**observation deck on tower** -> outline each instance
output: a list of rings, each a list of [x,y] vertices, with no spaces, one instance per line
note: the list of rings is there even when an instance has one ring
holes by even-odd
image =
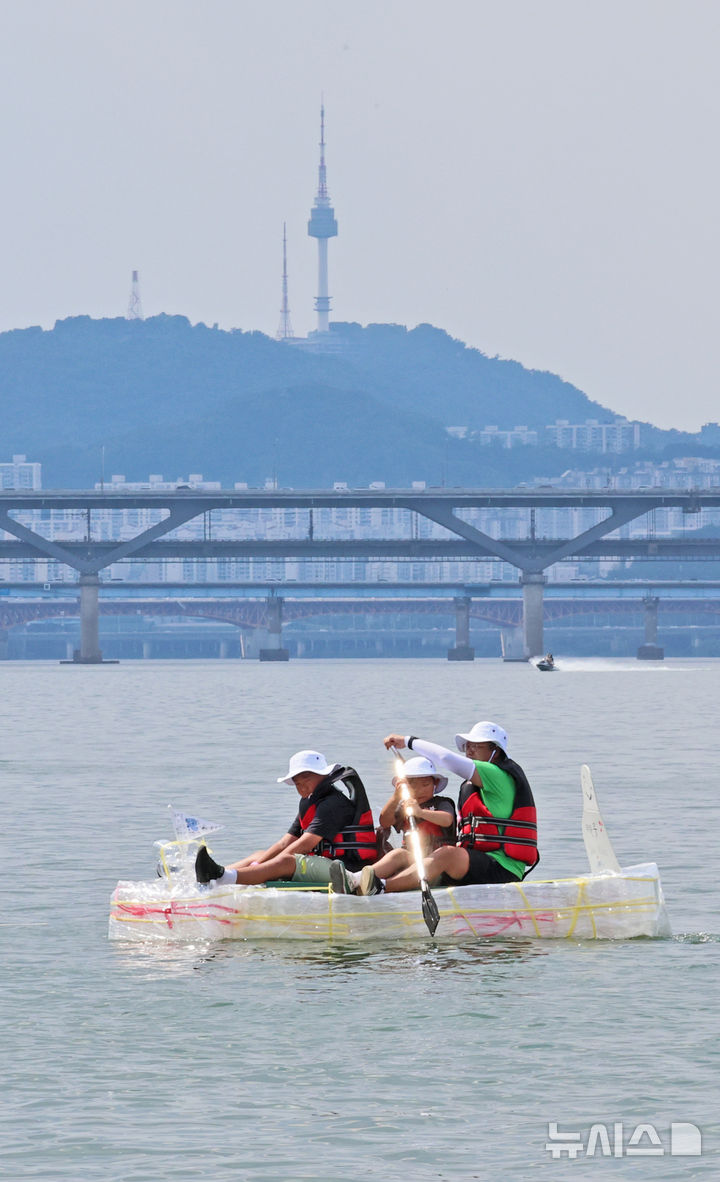
[[[328,193],[325,156],[324,110],[324,104],[321,108],[321,133],[318,189],[308,224],[308,234],[318,241],[318,294],[315,300],[315,309],[317,313],[317,333],[329,333],[329,323],[330,300],[328,286],[327,239],[338,235],[338,227]]]

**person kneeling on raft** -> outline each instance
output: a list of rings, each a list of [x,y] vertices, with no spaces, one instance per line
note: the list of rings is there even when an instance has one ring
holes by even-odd
[[[508,736],[500,725],[487,721],[477,723],[469,733],[455,735],[456,744],[462,755],[418,737],[390,734],[384,741],[386,747],[408,748],[430,759],[437,768],[463,777],[458,806],[458,840],[455,846],[445,845],[431,853],[423,862],[428,883],[440,879],[442,886],[515,882],[521,880],[538,861],[536,813],[532,792],[522,767],[507,757]],[[418,889],[419,881],[416,866],[412,865],[383,879],[372,866],[363,871],[359,894],[373,894],[381,890],[395,892]]]
[[[408,846],[408,836],[411,816],[415,819],[419,833],[424,858],[443,845],[454,846],[456,835],[455,805],[449,797],[439,795],[447,786],[447,777],[440,775],[430,759],[420,756],[408,760],[403,767],[403,775],[392,778],[393,793],[384,806],[379,817],[379,825],[385,832],[392,828],[403,835],[403,846],[387,852],[372,868],[377,879],[387,879],[413,864],[413,855]],[[363,874],[367,879],[367,867],[361,874],[349,872],[341,861],[334,861],[331,866],[330,879],[335,893],[362,893]],[[405,802],[402,797],[403,784],[407,784],[411,799]]]
[[[329,885],[331,860],[339,859],[353,872],[376,859],[376,840],[372,815],[362,780],[353,768],[328,763],[324,755],[317,751],[305,750],[296,753],[290,758],[288,772],[276,782],[294,785],[301,799],[298,812],[287,833],[267,849],[261,849],[226,867],[215,862],[204,845],[198,851],[194,868],[198,883],[217,885],[237,884],[252,885],[284,880],[307,885]]]

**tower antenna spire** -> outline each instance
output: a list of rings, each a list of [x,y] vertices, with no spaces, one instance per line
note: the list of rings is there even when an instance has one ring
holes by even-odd
[[[126,317],[129,320],[142,320],[144,319],[140,295],[139,282],[139,272],[133,269],[132,273],[131,290]]]
[[[287,256],[286,239],[286,223],[283,223],[283,262],[282,285],[282,301],[279,326],[276,336],[278,340],[294,340],[294,335],[290,315],[288,296]]]
[[[327,178],[325,158],[325,141],[324,122],[325,116],[324,101],[321,101],[321,136],[319,145],[320,149],[319,178],[317,200],[322,201],[329,202],[329,196],[327,188]]]
[[[318,189],[308,224],[308,235],[317,239],[318,245],[318,294],[315,300],[315,309],[317,313],[317,333],[329,333],[330,298],[328,288],[327,243],[329,238],[337,236],[338,229],[328,192],[325,158],[325,116],[324,99],[321,99],[320,118],[320,153]]]

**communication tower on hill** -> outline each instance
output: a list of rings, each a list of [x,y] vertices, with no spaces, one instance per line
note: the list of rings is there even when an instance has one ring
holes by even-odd
[[[294,340],[294,334],[290,316],[288,297],[287,257],[286,242],[286,224],[283,222],[283,262],[282,285],[282,301],[279,326],[276,336],[279,341],[290,341]]]
[[[131,294],[130,295],[126,317],[129,320],[144,320],[139,288],[139,272],[133,269],[132,274]]]
[[[337,235],[338,229],[327,188],[325,157],[324,104],[321,104],[321,129],[319,179],[318,188],[308,224],[308,235],[317,239],[318,245],[318,294],[315,301],[315,309],[317,313],[317,333],[329,333],[330,297],[328,293],[328,278],[327,245],[328,239]]]

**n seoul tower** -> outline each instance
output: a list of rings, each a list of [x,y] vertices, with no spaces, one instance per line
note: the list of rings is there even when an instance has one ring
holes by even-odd
[[[318,294],[315,300],[315,309],[317,313],[317,333],[329,333],[329,323],[330,299],[328,288],[327,240],[337,235],[338,229],[327,188],[325,157],[324,116],[324,104],[321,104],[321,130],[319,176],[318,188],[308,224],[308,235],[317,239],[318,245]]]

